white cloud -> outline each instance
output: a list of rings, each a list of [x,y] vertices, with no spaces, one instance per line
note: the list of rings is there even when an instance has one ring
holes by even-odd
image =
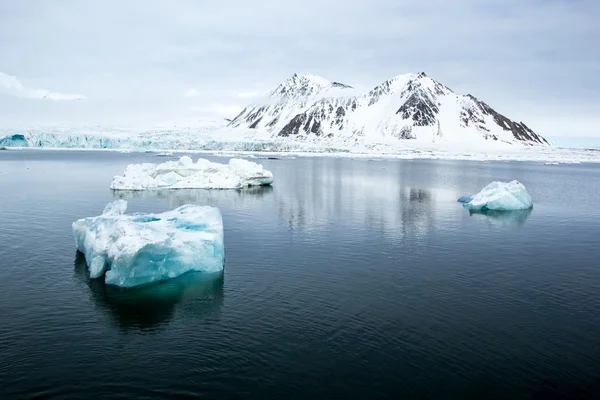
[[[193,89],[189,89],[185,94],[186,97],[195,97],[199,96],[200,92],[196,89],[192,88]]]
[[[86,99],[85,96],[77,94],[66,94],[57,92],[53,92],[43,89],[38,89],[28,88],[22,85],[20,81],[16,77],[0,72],[0,92],[13,96],[21,98],[36,99],[44,99],[56,101],[69,101]]]

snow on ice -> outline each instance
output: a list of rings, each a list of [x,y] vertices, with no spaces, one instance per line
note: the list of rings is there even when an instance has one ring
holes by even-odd
[[[191,271],[210,273],[223,270],[225,255],[222,217],[218,208],[208,206],[184,205],[173,210],[158,214],[144,214],[140,213],[126,214],[127,204],[126,200],[117,200],[108,204],[101,216],[84,218],[75,221],[72,226],[78,251],[84,254],[91,278],[105,277],[105,283],[122,287],[138,286],[176,277]]]
[[[189,156],[183,156],[177,161],[169,161],[161,164],[145,163],[128,165],[123,176],[115,176],[110,186],[113,190],[140,190],[163,189],[237,189],[250,186],[270,185],[273,181],[273,175],[270,171],[266,170],[259,164],[241,159],[231,159],[228,164],[216,163],[200,158],[195,164]]]

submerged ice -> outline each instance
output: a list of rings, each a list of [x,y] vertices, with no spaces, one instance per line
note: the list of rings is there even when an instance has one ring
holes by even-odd
[[[233,158],[226,164],[215,163],[205,159],[199,158],[195,164],[189,156],[183,156],[179,160],[156,164],[151,163],[131,164],[127,166],[123,176],[115,176],[110,186],[113,190],[139,190],[162,189],[236,189],[251,186],[270,185],[273,181],[273,175],[270,171],[266,170],[259,164],[246,160]]]
[[[105,277],[105,283],[123,287],[133,287],[176,277],[191,271],[208,272],[217,272],[223,269],[225,257],[222,216],[218,208],[208,206],[184,205],[173,210],[158,214],[145,214],[141,213],[125,214],[128,203],[124,200],[116,200],[106,206],[102,215],[80,219],[74,222],[72,226],[78,251],[84,254],[91,278]]]
[[[532,198],[523,184],[515,180],[508,182],[504,182],[496,181],[492,182],[482,189],[478,194],[463,196],[458,199],[459,202],[463,203],[464,207],[476,211],[504,211],[525,210],[531,208],[533,204]]]

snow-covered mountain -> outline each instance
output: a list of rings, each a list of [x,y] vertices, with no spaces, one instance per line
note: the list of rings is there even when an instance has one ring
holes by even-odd
[[[400,143],[401,139],[425,143],[442,142],[502,142],[511,144],[518,143],[533,145],[549,145],[545,138],[535,133],[522,122],[515,122],[497,112],[484,102],[471,95],[460,95],[421,72],[417,74],[403,74],[388,80],[364,94],[357,94],[351,86],[329,80],[310,74],[301,75],[295,74],[269,93],[265,103],[249,105],[229,123],[228,127],[267,133],[271,139],[284,138],[314,142],[333,142],[347,145],[370,143]]]

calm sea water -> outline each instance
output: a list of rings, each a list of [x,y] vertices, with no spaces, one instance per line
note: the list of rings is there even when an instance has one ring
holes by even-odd
[[[275,173],[274,187],[240,191],[189,190],[154,193],[113,193],[107,188],[113,175],[122,173],[127,163],[173,159],[152,154],[44,151],[0,151],[0,399],[165,399],[169,398],[262,399],[328,398],[465,399],[599,398],[600,390],[600,167],[596,165],[547,165],[509,162],[379,161],[325,158],[257,160]],[[193,275],[144,289],[120,291],[88,278],[84,260],[76,254],[70,223],[81,217],[98,215],[109,200],[127,198],[130,211],[160,212],[187,203],[220,206],[224,218],[227,261],[224,273],[209,277]],[[471,215],[455,201],[460,195],[472,193],[496,179],[518,179],[527,186],[536,201],[533,211],[500,215]]]

